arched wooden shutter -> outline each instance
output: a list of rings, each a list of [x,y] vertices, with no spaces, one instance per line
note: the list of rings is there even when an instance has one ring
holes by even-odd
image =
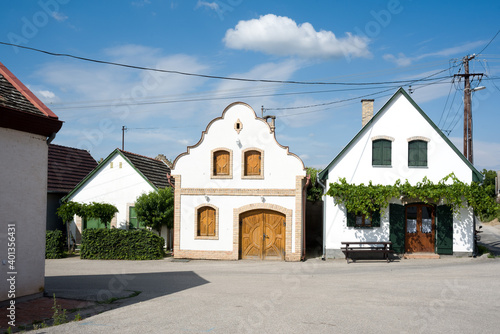
[[[229,152],[225,151],[218,151],[214,153],[214,175],[229,175],[230,160],[230,156]]]
[[[249,151],[245,153],[245,175],[248,176],[257,175],[261,175],[261,153],[257,151]]]
[[[199,209],[198,214],[198,236],[215,236],[215,209],[208,207],[204,207]]]

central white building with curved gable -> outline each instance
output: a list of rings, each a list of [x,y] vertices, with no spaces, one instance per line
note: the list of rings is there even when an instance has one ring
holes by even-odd
[[[237,102],[228,106],[219,117],[210,122],[196,145],[188,147],[186,152],[175,158],[172,174],[175,180],[174,258],[207,259],[257,259],[298,261],[302,258],[304,249],[304,230],[306,171],[301,159],[276,141],[274,117],[260,118],[248,104]]]

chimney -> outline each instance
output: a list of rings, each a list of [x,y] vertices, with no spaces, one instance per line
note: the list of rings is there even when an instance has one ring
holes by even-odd
[[[362,107],[362,127],[363,127],[372,119],[373,115],[373,106],[374,100],[372,99],[363,99],[362,101],[361,99]]]
[[[269,124],[271,129],[271,133],[273,133],[275,130],[275,121],[276,117],[274,116],[272,116],[268,115],[270,116],[265,116],[264,118],[268,124]],[[269,123],[269,118],[272,121],[270,122]]]

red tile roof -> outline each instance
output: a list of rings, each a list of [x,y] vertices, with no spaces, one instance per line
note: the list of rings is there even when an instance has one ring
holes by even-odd
[[[59,192],[68,193],[97,166],[97,163],[87,151],[80,149],[51,144],[50,143],[48,150],[48,192]]]

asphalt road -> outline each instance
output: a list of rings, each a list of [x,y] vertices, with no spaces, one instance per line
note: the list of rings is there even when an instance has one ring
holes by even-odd
[[[173,262],[169,259],[154,261],[93,261],[74,258],[46,261],[46,291],[59,297],[81,298],[97,300],[128,296],[134,291],[141,291],[138,296],[118,300],[112,304],[115,308],[80,321],[40,330],[35,333],[283,333],[445,333],[497,333],[500,326],[500,259],[483,258],[462,258],[444,257],[438,260],[404,260],[388,263],[381,261],[364,261],[348,264],[341,260],[322,261],[318,258],[299,263],[242,261],[205,261]]]

